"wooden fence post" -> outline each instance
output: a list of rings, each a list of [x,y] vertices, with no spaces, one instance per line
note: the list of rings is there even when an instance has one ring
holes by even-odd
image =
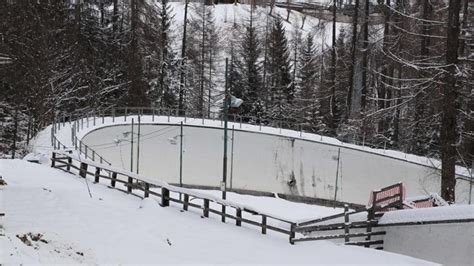
[[[169,200],[170,194],[168,189],[164,187],[162,187],[161,190],[161,204],[159,204],[163,207],[165,207],[169,206]]]
[[[226,206],[224,205],[222,205],[221,211],[222,213],[221,220],[224,224],[225,222],[225,221],[226,215],[225,217],[226,211]]]
[[[72,166],[72,159],[73,158],[69,157],[67,159],[68,164],[67,162],[66,170],[69,172],[70,172],[71,164]]]
[[[127,191],[131,193],[132,192],[133,178],[129,177],[128,178],[127,187]]]
[[[400,197],[399,208],[402,209],[404,208],[404,201],[403,197],[404,197],[403,187],[403,183],[399,183],[399,189]]]
[[[347,204],[345,204],[344,207],[344,223],[345,243],[348,243],[350,239],[349,236],[349,208]]]
[[[266,234],[267,226],[267,219],[266,215],[262,215],[262,234]]]
[[[188,194],[184,194],[184,197],[183,210],[187,211],[188,209],[189,196]]]
[[[376,200],[377,193],[378,192],[374,191],[372,193],[373,202],[371,208],[368,209],[367,222],[367,228],[366,232],[371,234],[372,230],[372,221],[375,217],[376,204],[377,198]],[[370,234],[368,234],[366,238],[366,241],[370,241],[371,239],[371,238]],[[370,245],[366,244],[365,247],[370,247]]]
[[[144,193],[144,197],[146,198],[149,197],[149,190],[150,186],[149,183],[145,183]]]
[[[203,214],[204,217],[209,217],[209,199],[204,199]]]
[[[291,223],[290,228],[289,242],[293,245],[294,244],[295,234],[295,229],[296,225],[295,223]]]
[[[114,187],[115,187],[117,177],[117,173],[116,172],[112,172],[111,182],[111,186]]]
[[[53,167],[54,169],[55,165],[56,153],[54,152],[52,152],[51,167]]]
[[[88,166],[87,164],[82,162],[80,165],[80,170],[79,175],[84,178],[86,178],[87,174],[87,170]]]
[[[237,208],[236,211],[236,226],[241,226],[242,214],[242,210],[239,208]]]
[[[95,183],[99,183],[100,173],[101,169],[98,167],[96,167],[95,176],[94,174],[95,179],[94,181]]]

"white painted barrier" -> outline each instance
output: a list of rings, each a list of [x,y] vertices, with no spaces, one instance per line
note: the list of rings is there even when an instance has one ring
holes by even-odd
[[[228,141],[229,161],[228,188],[273,192],[363,204],[367,203],[370,191],[402,181],[407,188],[407,196],[412,196],[440,191],[440,171],[431,167],[373,153],[299,138],[236,129],[233,131],[234,139]],[[222,177],[223,128],[190,125],[184,125],[183,184],[219,187]],[[163,124],[141,124],[140,157],[139,169],[141,174],[171,183],[179,183],[179,159],[180,153],[179,136],[179,125]],[[123,133],[132,129],[128,125],[109,125],[92,131],[83,137],[83,142],[110,161],[116,167],[130,169],[130,135],[125,137]],[[457,190],[457,202],[467,202],[469,187],[466,182],[458,181]],[[133,170],[137,170],[137,137],[135,137]],[[229,136],[233,136],[231,128]]]
[[[447,265],[474,265],[474,222],[468,223],[431,224],[423,225],[397,226],[381,227],[387,233],[384,237],[384,250],[387,251],[410,256]]]

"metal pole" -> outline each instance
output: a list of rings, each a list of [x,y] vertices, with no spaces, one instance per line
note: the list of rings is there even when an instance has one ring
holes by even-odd
[[[230,178],[230,190],[232,190],[233,174],[233,165],[234,149],[234,125],[232,125],[232,129],[231,144],[231,155]]]
[[[227,168],[227,138],[228,116],[229,101],[228,92],[228,81],[227,77],[228,71],[228,58],[226,58],[225,69],[225,85],[224,106],[224,144],[223,165],[223,177],[221,185],[222,193],[222,199],[226,200],[226,190]],[[225,211],[226,207],[223,203],[221,210],[222,210],[222,214],[221,221],[225,223]]]
[[[133,136],[134,132],[133,134],[134,128],[134,120],[132,117],[131,130],[131,141],[130,139],[131,144],[131,148],[130,161],[131,159],[130,166],[130,172],[133,172]]]
[[[139,113],[138,118],[138,128],[137,145],[137,174],[139,174],[139,170],[140,156],[140,148],[141,126],[141,117]]]
[[[221,187],[222,191],[222,199],[226,199],[226,190],[227,168],[227,138],[228,116],[228,95],[227,78],[228,62],[228,58],[226,58],[225,77],[225,85],[224,106],[224,142],[223,163],[223,175]]]
[[[339,170],[340,154],[340,148],[338,148],[338,153],[337,164],[336,175],[335,186],[334,203],[334,209],[336,205],[337,194],[338,186],[337,187],[338,180]]]
[[[181,120],[180,125],[180,158],[179,181],[180,187],[182,187],[183,183],[182,184],[182,179],[183,161],[183,123]]]
[[[472,188],[474,180],[473,178],[474,164],[474,159],[471,160],[471,165],[470,180],[469,197],[469,202],[468,202],[470,206],[472,203]]]

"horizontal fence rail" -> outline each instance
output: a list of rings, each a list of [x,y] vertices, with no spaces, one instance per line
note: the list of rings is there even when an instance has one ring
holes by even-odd
[[[185,188],[173,186],[166,183],[152,180],[143,176],[107,165],[88,160],[83,160],[79,157],[73,155],[66,152],[58,151],[53,151],[51,161],[51,167],[56,168],[71,173],[76,173],[83,178],[93,177],[95,183],[99,183],[101,179],[106,179],[110,183],[110,187],[144,198],[146,198],[152,195],[160,198],[160,206],[165,207],[169,207],[171,202],[181,205],[183,210],[187,212],[189,208],[199,209],[202,213],[202,217],[209,217],[210,213],[216,214],[221,217],[221,221],[225,222],[227,218],[234,220],[237,227],[243,224],[249,224],[260,228],[263,235],[269,230],[288,235],[290,243],[294,244],[296,223],[273,215],[261,212],[247,206],[237,204],[232,202],[196,192]],[[220,205],[221,208],[216,209],[211,207],[210,203]],[[127,190],[123,190],[117,187],[117,183],[121,183]],[[201,200],[203,204],[198,204],[190,200]],[[136,194],[135,190],[141,191],[141,194]],[[118,176],[124,177],[126,180],[119,179]],[[106,171],[107,175],[103,174]]]

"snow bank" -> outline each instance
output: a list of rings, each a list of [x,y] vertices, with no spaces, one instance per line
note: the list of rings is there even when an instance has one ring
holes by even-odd
[[[388,263],[410,265],[433,265],[428,262],[400,255],[369,249],[336,245],[326,241],[289,245],[286,237],[278,233],[268,232],[268,235],[262,235],[253,227],[247,224],[237,228],[233,223],[223,224],[218,216],[211,215],[209,219],[201,219],[198,213],[178,211],[174,204],[167,208],[157,207],[152,197],[145,201],[99,184],[86,183],[85,180],[49,167],[18,160],[0,160],[0,173],[9,184],[0,191],[1,197],[5,200],[4,209],[7,215],[4,221],[5,237],[0,237],[0,244],[3,254],[0,258],[1,264],[22,264],[26,263],[45,264],[61,263],[114,264],[168,264],[172,263],[197,264],[281,264],[285,265],[306,264],[345,264],[360,265]],[[26,236],[32,245],[26,244],[16,236]],[[29,235],[41,235],[40,240],[32,241]],[[252,206],[251,198],[244,202]]]
[[[396,223],[419,222],[426,221],[449,220],[474,219],[474,205],[450,205],[452,206],[436,207],[430,208],[412,209],[408,209],[395,211],[391,211],[384,214],[379,221],[379,225]]]

